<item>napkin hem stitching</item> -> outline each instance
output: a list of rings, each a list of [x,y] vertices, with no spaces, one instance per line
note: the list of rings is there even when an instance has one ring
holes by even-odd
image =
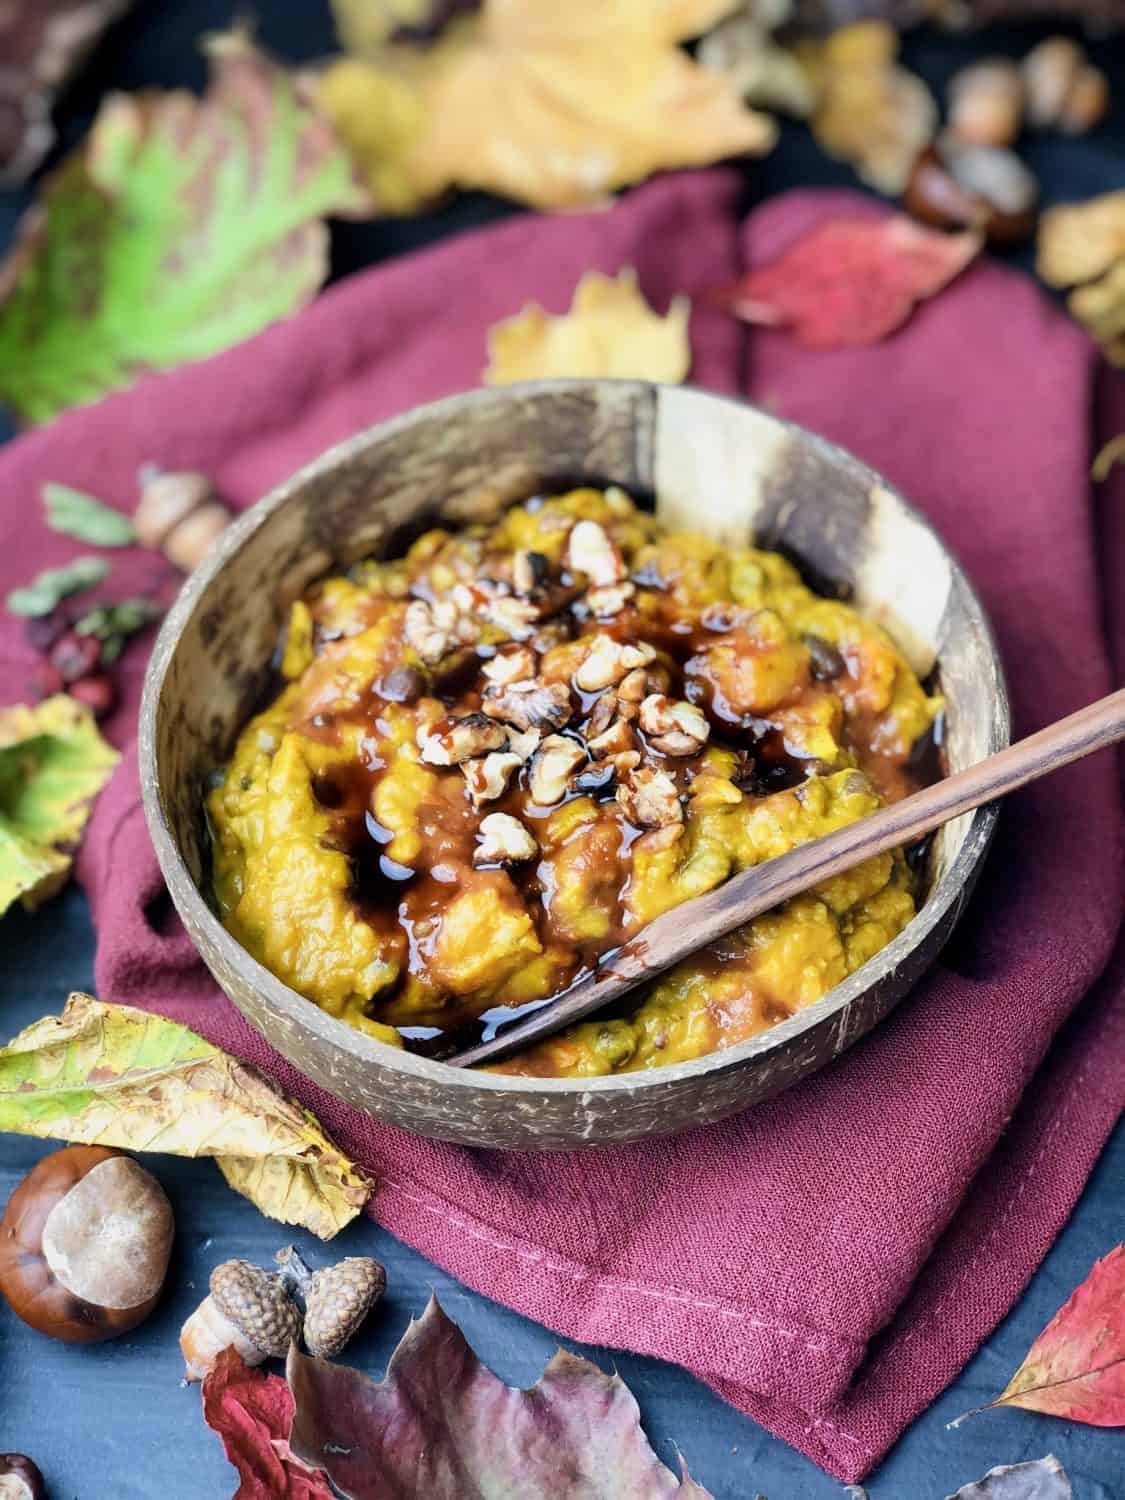
[[[501,1239],[477,1220],[465,1217],[438,1200],[425,1197],[398,1181],[384,1176],[379,1178],[378,1190],[387,1189],[397,1192],[424,1211],[503,1252],[515,1254],[520,1260],[544,1264],[573,1282],[591,1282],[610,1285],[616,1290],[689,1306],[713,1313],[762,1331],[772,1332],[799,1343],[810,1353],[827,1354],[843,1349],[853,1349],[865,1341],[835,1339],[827,1343],[822,1339],[808,1337],[806,1332],[789,1324],[762,1318],[749,1311],[730,1307],[716,1300],[644,1283],[593,1270],[589,1267],[570,1264],[548,1251]]]

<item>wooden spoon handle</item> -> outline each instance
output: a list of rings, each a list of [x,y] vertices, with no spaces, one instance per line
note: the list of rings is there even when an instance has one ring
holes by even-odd
[[[993,755],[859,821],[774,858],[663,914],[553,1001],[495,1037],[448,1059],[456,1067],[497,1059],[549,1035],[587,1015],[769,909],[874,856],[910,842],[962,814],[1001,797],[1084,756],[1125,739],[1125,692],[1124,688]]]

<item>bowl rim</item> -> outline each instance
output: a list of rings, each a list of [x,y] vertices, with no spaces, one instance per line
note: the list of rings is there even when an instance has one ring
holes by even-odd
[[[600,377],[530,381],[460,392],[416,406],[339,441],[265,493],[226,528],[199,566],[189,575],[163,621],[146,668],[138,728],[138,757],[144,814],[163,877],[198,952],[191,924],[201,928],[225,965],[241,973],[286,1020],[317,1033],[320,1042],[351,1053],[359,1062],[396,1071],[435,1086],[513,1095],[634,1095],[639,1088],[669,1086],[731,1069],[790,1043],[830,1018],[845,1015],[851,1002],[870,987],[872,964],[892,973],[954,907],[955,920],[991,843],[999,811],[998,803],[986,804],[974,812],[958,853],[907,926],[888,944],[824,997],[736,1046],[656,1068],[601,1076],[566,1078],[497,1074],[455,1067],[380,1042],[335,1017],[281,981],[227,931],[196,884],[179,849],[166,814],[157,772],[156,723],[161,691],[181,635],[208,589],[235,555],[310,479],[332,470],[354,454],[457,403],[569,393],[595,385],[651,390],[660,388],[656,382]],[[827,459],[858,466],[932,536],[949,565],[952,584],[973,627],[986,641],[996,673],[992,728],[997,750],[1010,743],[1010,702],[1003,665],[991,623],[957,557],[925,516],[888,479],[849,451],[805,427],[740,398],[687,383],[678,386],[717,402],[755,411],[817,448]]]

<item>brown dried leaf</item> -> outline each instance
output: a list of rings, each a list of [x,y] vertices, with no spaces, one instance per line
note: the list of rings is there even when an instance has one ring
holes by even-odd
[[[826,153],[851,162],[864,182],[893,197],[903,193],[915,160],[934,135],[938,121],[937,105],[924,82],[895,62],[899,45],[897,34],[885,22],[869,21],[843,27],[822,43],[804,43],[797,52],[812,76],[821,98],[810,124],[815,137]]]
[[[488,384],[503,384],[528,379],[560,377],[591,377],[642,378],[669,384],[685,380],[691,361],[688,333],[689,303],[686,297],[675,298],[665,316],[658,315],[646,302],[631,268],[623,268],[614,279],[592,270],[584,273],[576,289],[569,313],[553,317],[534,303],[488,330],[489,362],[482,379]]]
[[[769,150],[777,135],[772,121],[745,109],[728,80],[696,64],[676,43],[705,31],[732,8],[732,0],[567,0],[486,0],[479,16],[456,21],[433,47],[389,46],[366,60],[348,57],[329,66],[318,82],[319,103],[352,150],[383,211],[411,212],[452,186],[490,190],[546,210],[596,204],[616,188],[638,181],[659,169],[707,164],[723,157]]]
[[[560,1349],[535,1386],[526,1391],[507,1387],[478,1360],[463,1335],[432,1298],[423,1316],[411,1324],[391,1358],[384,1381],[377,1383],[358,1370],[301,1354],[293,1344],[286,1371],[296,1405],[289,1448],[300,1460],[326,1473],[337,1491],[353,1500],[383,1500],[389,1496],[424,1496],[426,1500],[465,1500],[469,1496],[538,1500],[713,1500],[709,1493],[684,1473],[679,1479],[658,1460],[643,1433],[636,1401],[619,1377],[607,1375],[590,1362]]]
[[[49,114],[55,93],[77,68],[104,30],[127,9],[132,0],[20,0],[0,7],[0,184],[21,183],[42,160],[56,137]]]

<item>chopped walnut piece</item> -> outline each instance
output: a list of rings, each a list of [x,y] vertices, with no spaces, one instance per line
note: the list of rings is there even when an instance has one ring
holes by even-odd
[[[508,734],[508,750],[517,755],[521,763],[527,762],[539,745],[542,738],[542,731],[536,728],[532,728],[522,732],[511,728]]]
[[[550,806],[560,801],[567,791],[571,774],[586,759],[584,750],[575,740],[559,735],[549,735],[535,752],[530,765],[528,785],[533,801],[540,806]]]
[[[650,856],[670,847],[678,841],[682,833],[683,824],[679,823],[671,823],[659,828],[655,828],[644,834],[634,847],[643,851]]]
[[[590,649],[575,673],[575,684],[581,691],[594,692],[616,685],[634,669],[647,665],[655,656],[654,647],[643,642],[636,645],[622,643],[607,635],[599,634],[591,638]]]
[[[501,687],[517,681],[523,681],[534,677],[537,670],[537,658],[531,647],[522,645],[501,650],[492,658],[484,663],[482,670],[483,674],[493,686]]]
[[[585,602],[595,617],[600,619],[613,617],[622,611],[630,600],[635,596],[636,588],[632,582],[625,581],[592,589],[586,593]]]
[[[473,644],[480,636],[479,626],[471,609],[461,609],[453,596],[432,600],[412,600],[407,607],[404,625],[404,638],[426,665],[435,665],[456,646]]]
[[[616,792],[616,798],[630,820],[638,826],[659,828],[682,822],[683,810],[675,783],[668,773],[656,768],[639,766],[626,773]]]
[[[407,644],[414,650],[424,663],[431,665],[436,664],[454,644],[451,634],[436,624],[429,604],[421,600],[414,600],[407,607],[404,626],[404,637]]]
[[[587,740],[596,739],[607,730],[618,716],[618,697],[615,691],[607,690],[596,699],[584,730]]]
[[[573,637],[569,616],[563,619],[548,621],[542,624],[528,642],[539,654],[545,654],[556,646],[567,642]]]
[[[461,768],[464,773],[471,802],[477,808],[504,795],[513,774],[522,763],[521,755],[508,751],[487,753],[483,758],[470,759],[463,762]]]
[[[589,752],[596,760],[615,756],[635,749],[635,740],[632,728],[625,719],[617,719],[604,732],[586,741]]]
[[[648,693],[648,677],[646,672],[640,668],[628,673],[619,685],[617,691],[619,700],[623,703],[639,705]]]
[[[530,549],[521,549],[514,554],[512,564],[512,582],[516,593],[523,596],[530,596],[548,580],[550,572],[550,561],[544,554]]]
[[[706,743],[710,733],[710,725],[700,709],[686,701],[669,699],[664,694],[654,693],[645,698],[640,707],[640,724],[652,746],[667,755],[682,756],[694,754]]]
[[[482,819],[479,828],[479,842],[473,853],[474,865],[523,861],[531,858],[538,852],[538,845],[529,830],[513,815],[502,813],[492,813]]]
[[[480,713],[473,713],[459,719],[446,719],[431,727],[419,729],[418,741],[422,760],[432,765],[445,766],[459,765],[466,760],[505,748],[509,735],[502,725]]]
[[[491,719],[503,720],[521,730],[537,729],[556,730],[565,726],[572,716],[572,707],[569,689],[562,683],[545,683],[538,679],[530,679],[505,685],[498,689],[489,687],[485,694],[482,705],[485,714]]]
[[[485,599],[482,608],[484,615],[491,623],[514,639],[525,640],[531,635],[540,616],[539,608],[529,600],[508,594],[495,594]]]
[[[590,520],[580,520],[573,526],[568,539],[566,559],[569,570],[584,574],[595,589],[614,584],[626,578],[627,572],[621,553],[600,524]]]

